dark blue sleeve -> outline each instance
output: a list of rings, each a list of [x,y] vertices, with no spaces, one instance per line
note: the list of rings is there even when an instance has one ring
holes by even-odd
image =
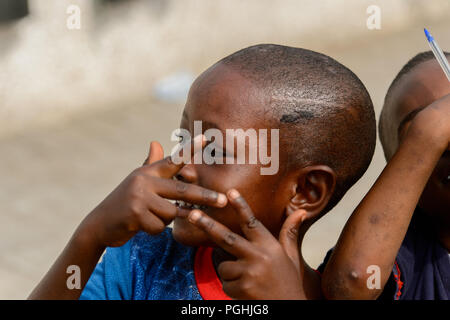
[[[334,247],[328,251],[322,263],[318,266],[317,271],[321,274],[323,274],[325,268],[330,258],[333,251]]]
[[[122,246],[113,248],[108,247],[101,261],[96,267],[86,285],[80,297],[80,300],[128,300],[132,298],[132,277],[130,263],[130,250],[132,239]]]

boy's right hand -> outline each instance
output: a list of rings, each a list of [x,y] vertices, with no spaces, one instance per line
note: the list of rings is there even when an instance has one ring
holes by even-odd
[[[175,164],[169,156],[163,159],[163,153],[161,145],[156,142],[152,142],[149,155],[143,166],[135,170],[118,185],[83,221],[77,231],[78,234],[95,242],[95,246],[106,247],[122,246],[139,231],[144,231],[153,235],[161,233],[168,224],[177,216],[187,217],[189,210],[183,210],[166,199],[183,200],[190,203],[218,207],[224,207],[227,203],[227,197],[223,194],[191,184],[172,179],[185,164]],[[204,146],[205,141],[203,136],[199,136],[192,140],[192,144]],[[195,148],[191,146],[191,157],[193,156]]]
[[[427,150],[434,149],[441,154],[446,150],[450,150],[450,94],[449,94],[435,101],[420,112],[417,115],[413,120],[410,126],[407,130],[407,134],[416,138],[423,139],[423,141],[427,147]]]

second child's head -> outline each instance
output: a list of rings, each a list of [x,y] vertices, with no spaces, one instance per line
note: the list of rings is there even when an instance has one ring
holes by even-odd
[[[411,122],[418,113],[433,102],[450,93],[450,84],[432,52],[428,51],[416,55],[403,67],[392,83],[388,91],[380,118],[379,126],[380,138],[387,161],[393,156],[400,143],[405,136]],[[443,155],[434,170],[423,192],[418,205],[424,212],[435,217],[439,223],[446,223],[450,228],[450,154],[447,150]],[[445,56],[450,57],[450,53],[446,52]]]
[[[231,188],[236,188],[247,201],[257,218],[277,237],[286,216],[298,209],[307,210],[307,218],[310,225],[333,207],[368,168],[374,152],[376,133],[375,117],[370,97],[364,86],[355,74],[341,64],[329,57],[309,50],[278,45],[264,44],[245,48],[222,59],[200,75],[191,87],[180,126],[192,134],[194,130],[194,121],[201,121],[203,131],[212,128],[220,130],[225,138],[227,129],[258,130],[266,129],[270,137],[271,129],[279,129],[279,165],[276,174],[261,175],[262,164],[192,164],[188,164],[178,173],[178,179],[224,193]],[[212,245],[205,233],[183,218],[175,218],[173,233],[175,240],[188,245]],[[235,232],[241,234],[236,214],[230,205],[220,209],[207,207],[203,211]],[[219,142],[221,157],[233,157],[237,150],[226,150],[226,144]],[[267,146],[269,152],[274,146]]]

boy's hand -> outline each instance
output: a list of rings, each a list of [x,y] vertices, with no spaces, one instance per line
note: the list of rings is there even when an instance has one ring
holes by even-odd
[[[163,159],[163,152],[160,144],[153,141],[149,155],[143,166],[135,170],[92,211],[81,224],[77,232],[90,237],[99,246],[120,246],[124,244],[139,231],[144,231],[152,235],[161,233],[168,224],[177,216],[187,216],[190,211],[179,208],[166,199],[183,200],[195,204],[222,207],[226,205],[227,201],[226,195],[194,185],[172,179],[185,164],[176,164],[172,161],[170,156]],[[192,140],[191,153],[192,158],[195,149],[195,145],[203,147],[205,141],[202,135]]]
[[[298,230],[306,215],[306,211],[302,210],[296,211],[287,218],[280,232],[279,241],[256,219],[245,200],[236,190],[232,189],[228,193],[229,202],[235,209],[238,214],[240,225],[246,239],[234,233],[224,226],[199,210],[192,210],[188,217],[189,221],[204,231],[219,246],[237,258],[235,261],[226,261],[221,263],[218,268],[218,273],[223,282],[223,290],[231,297],[237,299],[305,299],[300,278],[300,261],[298,243]]]
[[[422,138],[424,138],[428,151],[433,145],[437,146],[441,153],[450,148],[450,94],[437,100],[428,106],[423,110],[414,118],[408,131],[411,131],[411,136]]]

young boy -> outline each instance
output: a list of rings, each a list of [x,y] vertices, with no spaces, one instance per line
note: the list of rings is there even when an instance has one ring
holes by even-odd
[[[35,299],[68,299],[75,298],[88,299],[263,299],[292,299],[317,298],[320,294],[319,276],[306,265],[298,253],[298,246],[309,226],[332,208],[367,169],[373,155],[376,136],[374,113],[370,97],[363,84],[350,70],[331,58],[309,50],[278,45],[262,44],[243,49],[219,61],[199,76],[191,87],[181,122],[181,128],[192,134],[196,121],[201,121],[203,129],[214,128],[225,134],[227,129],[258,130],[279,130],[279,141],[275,142],[279,152],[279,168],[275,174],[261,175],[262,164],[214,164],[197,163],[175,164],[171,157],[163,158],[163,151],[158,143],[152,142],[149,157],[144,166],[135,170],[96,208],[83,221],[56,262],[29,297]],[[69,290],[66,284],[67,276],[66,270],[72,264],[81,269],[81,290]],[[235,151],[214,140],[218,145],[215,156],[233,160]],[[95,265],[106,247],[101,263]],[[194,140],[201,144],[202,136],[198,135]],[[166,199],[178,200],[176,206]],[[173,221],[173,229],[165,227]]]
[[[337,299],[373,299],[377,297],[391,299],[450,299],[450,106],[450,84],[431,51],[417,55],[404,66],[391,85],[386,96],[379,124],[381,140],[388,164],[372,188],[349,219],[329,260],[323,273],[322,286],[325,297]]]

